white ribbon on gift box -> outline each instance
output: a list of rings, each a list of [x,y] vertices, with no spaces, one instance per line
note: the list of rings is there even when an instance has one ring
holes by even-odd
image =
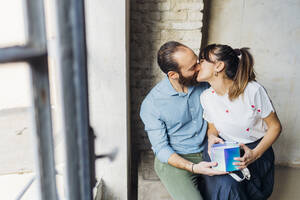
[[[245,179],[250,180],[251,176],[250,172],[248,168],[245,168],[241,170],[242,174],[243,174],[243,178],[240,178],[237,174],[233,173],[229,173],[229,175],[237,181],[240,182],[244,180]]]

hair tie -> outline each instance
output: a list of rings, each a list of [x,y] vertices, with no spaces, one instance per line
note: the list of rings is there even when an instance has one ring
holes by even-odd
[[[241,55],[241,50],[237,48],[238,49],[234,49],[234,51],[238,57],[239,56]]]

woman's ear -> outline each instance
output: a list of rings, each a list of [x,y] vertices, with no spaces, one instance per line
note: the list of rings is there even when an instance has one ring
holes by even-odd
[[[177,72],[173,71],[169,71],[167,74],[169,78],[174,79],[178,79],[179,78],[179,74]]]
[[[216,71],[219,72],[223,71],[225,68],[225,63],[221,61],[218,61],[216,67]]]

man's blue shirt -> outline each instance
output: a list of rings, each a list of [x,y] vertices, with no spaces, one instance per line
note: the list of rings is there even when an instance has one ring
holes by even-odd
[[[202,83],[196,86],[190,87],[188,89],[188,93],[177,92],[172,86],[168,78],[166,76],[162,81],[157,84],[149,93],[144,100],[141,106],[140,114],[141,118],[145,125],[145,130],[146,130],[154,152],[157,158],[162,162],[167,163],[167,162],[172,153],[182,154],[197,153],[202,151],[204,147],[203,143],[206,133],[207,127],[207,123],[202,117],[203,109],[200,103],[200,94],[208,87],[208,83]]]

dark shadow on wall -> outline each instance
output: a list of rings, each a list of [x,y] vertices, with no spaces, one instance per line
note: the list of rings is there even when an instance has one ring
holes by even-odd
[[[209,27],[210,18],[211,4],[211,0],[204,0],[203,17],[202,35],[202,37],[200,49],[201,49],[206,46],[208,45],[209,33],[208,35]]]
[[[159,40],[158,34],[156,26],[159,19],[157,19],[157,15],[158,4],[139,0],[130,0],[130,74],[130,104],[131,110],[130,123],[131,129],[130,133],[131,147],[131,159],[130,163],[131,169],[131,181],[130,185],[131,187],[130,191],[131,195],[130,200],[137,200],[138,196],[137,192],[138,190],[138,168],[140,161],[140,152],[144,150],[150,150],[151,148],[148,138],[144,130],[144,126],[139,116],[140,106],[143,100],[146,95],[154,85],[155,75],[154,67],[155,63],[157,49],[153,44]]]

